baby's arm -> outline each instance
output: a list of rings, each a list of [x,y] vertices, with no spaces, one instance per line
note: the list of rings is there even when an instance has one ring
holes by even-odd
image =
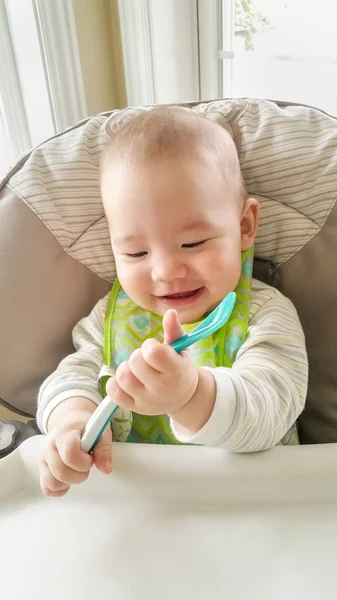
[[[207,369],[207,376],[201,374],[201,385],[189,404],[172,418],[172,428],[177,438],[182,442],[223,447],[233,452],[247,452],[268,449],[279,443],[303,410],[307,391],[308,365],[303,332],[296,311],[291,302],[273,289],[261,289],[254,296],[253,314],[250,324],[248,337],[240,349],[232,369],[223,368]],[[214,378],[214,384],[209,386],[209,374]],[[196,425],[197,418],[201,418],[201,430]]]
[[[103,362],[103,354],[104,322],[108,298],[106,297],[97,303],[89,316],[81,320],[75,327],[73,331],[73,342],[76,352],[64,358],[54,372],[45,380],[40,389],[38,399],[37,422],[42,432],[47,433],[49,429],[49,421],[54,409],[70,398],[83,398],[92,402],[94,410],[102,399],[98,389],[97,380],[99,372]]]
[[[41,386],[38,399],[38,422],[42,431],[48,434],[40,459],[40,474],[42,491],[48,495],[64,495],[72,484],[79,483],[86,479],[94,462],[102,472],[110,472],[112,464],[111,451],[111,432],[108,427],[91,457],[80,449],[80,440],[82,432],[88,420],[102,399],[97,389],[97,377],[102,364],[103,330],[107,299],[105,298],[97,304],[90,316],[84,319],[74,328],[73,339],[76,352],[64,359],[56,370]]]

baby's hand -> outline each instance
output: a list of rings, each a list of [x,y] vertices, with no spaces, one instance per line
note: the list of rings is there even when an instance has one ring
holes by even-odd
[[[112,472],[112,441],[110,428],[106,428],[92,455],[81,450],[80,443],[82,432],[92,413],[87,410],[77,410],[64,415],[57,425],[48,435],[40,457],[40,484],[43,493],[48,496],[64,496],[72,485],[82,483],[88,478],[91,468],[94,463],[101,472],[108,473]]]
[[[132,354],[129,360],[121,364],[117,369],[115,378],[111,378],[107,384],[107,392],[119,406],[130,409],[141,414],[154,415],[166,414],[170,416],[185,406],[193,396],[198,385],[198,371],[187,352],[177,353],[169,344],[184,334],[176,311],[170,309],[164,316],[163,324],[165,345],[154,339],[146,340],[141,347]]]

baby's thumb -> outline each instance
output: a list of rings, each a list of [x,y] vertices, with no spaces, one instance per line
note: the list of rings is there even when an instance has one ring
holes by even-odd
[[[112,472],[112,436],[110,427],[108,426],[103,433],[98,443],[94,449],[93,454],[94,462],[98,470],[104,473],[108,474]]]
[[[165,314],[163,320],[164,337],[164,341],[166,344],[170,344],[185,334],[184,330],[181,324],[177,311],[173,309],[169,309]]]

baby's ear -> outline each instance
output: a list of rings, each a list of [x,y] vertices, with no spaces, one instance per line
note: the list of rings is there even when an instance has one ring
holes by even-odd
[[[244,203],[241,214],[241,250],[244,251],[253,246],[257,231],[258,224],[259,210],[259,204],[257,200],[253,198],[248,198]]]

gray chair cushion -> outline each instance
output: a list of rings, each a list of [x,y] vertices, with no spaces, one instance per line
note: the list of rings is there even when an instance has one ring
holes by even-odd
[[[64,355],[72,351],[71,330],[80,317],[85,316],[98,299],[108,292],[110,284],[67,254],[51,232],[32,211],[9,189],[5,187],[0,198],[0,396],[6,403],[33,417],[36,411],[36,397],[38,388],[47,373],[51,372]]]

